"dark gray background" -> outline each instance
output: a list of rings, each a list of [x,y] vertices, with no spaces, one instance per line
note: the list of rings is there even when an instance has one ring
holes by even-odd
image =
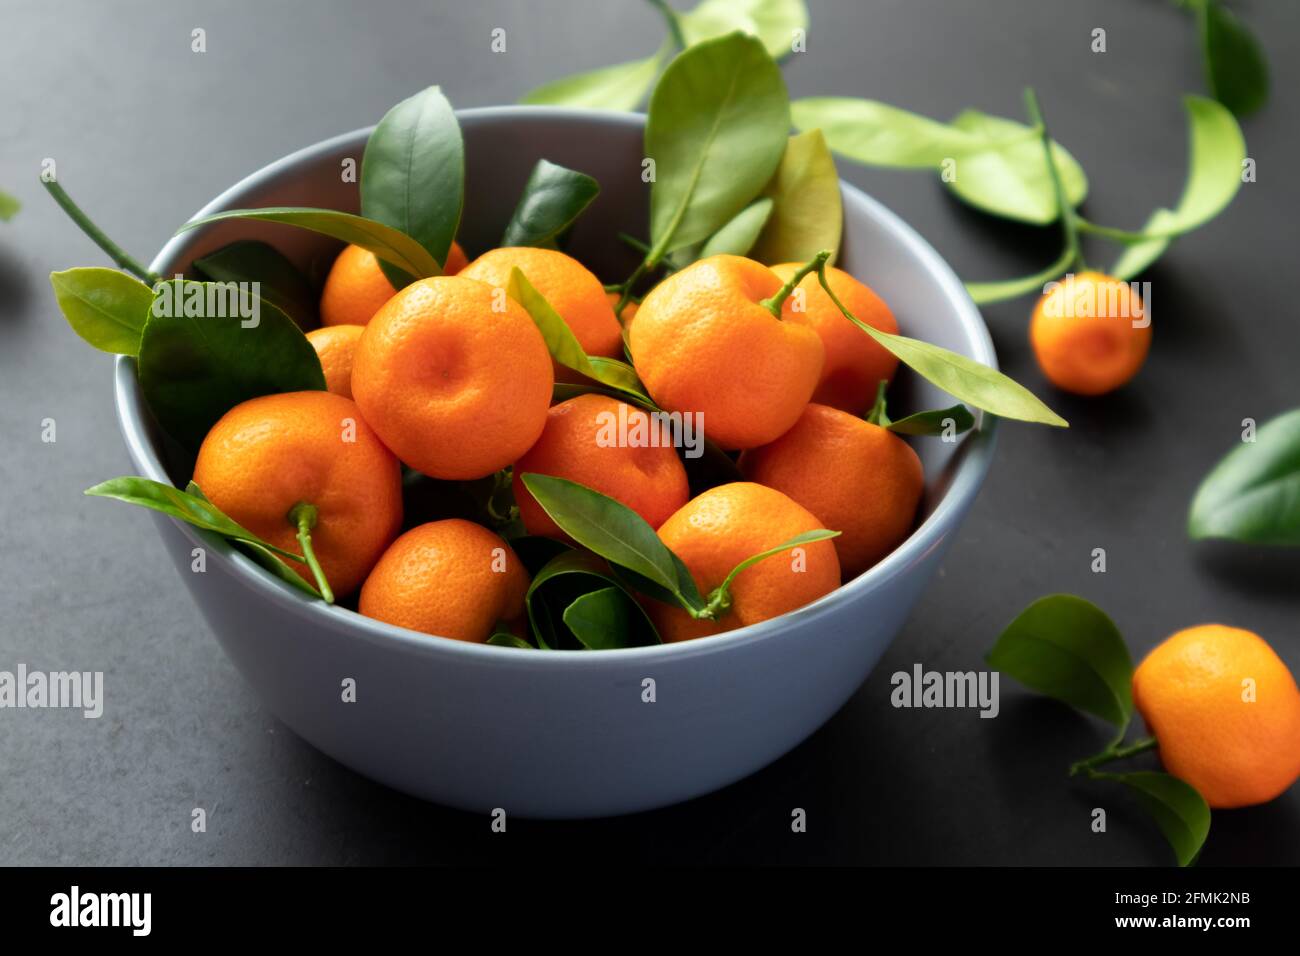
[[[55,157],[61,181],[105,229],[145,261],[201,204],[245,175],[300,146],[374,122],[396,100],[437,81],[459,107],[509,102],[548,78],[649,53],[664,33],[655,13],[638,0],[591,2],[0,2],[0,184],[25,201],[21,216],[0,228],[0,427],[0,668],[105,670],[107,711],[97,722],[66,711],[0,711],[0,864],[342,863],[584,860],[921,864],[1164,864],[1172,858],[1152,825],[1121,793],[1067,779],[1064,767],[1102,744],[1104,728],[1004,683],[1002,715],[990,722],[968,711],[891,709],[889,674],[917,663],[939,670],[976,668],[1002,626],[1032,599],[1057,590],[1081,593],[1108,609],[1138,654],[1180,627],[1216,620],[1257,630],[1300,673],[1300,554],[1191,544],[1183,536],[1184,511],[1200,476],[1237,441],[1244,416],[1263,420],[1298,403],[1295,288],[1300,7],[1286,0],[1238,4],[1267,48],[1274,72],[1275,101],[1244,127],[1260,176],[1218,221],[1177,244],[1153,273],[1154,350],[1141,376],[1119,395],[1087,402],[1052,393],[1035,367],[1025,338],[1030,299],[986,309],[1005,369],[1048,398],[1074,425],[1068,432],[1007,424],[988,485],[937,579],[885,659],[844,710],[798,750],[743,783],[689,804],[632,818],[558,825],[513,821],[506,836],[491,835],[487,821],[412,800],[366,781],[312,750],[272,717],[221,654],[160,549],[145,514],[81,496],[81,490],[128,467],[111,406],[109,358],[83,347],[56,312],[46,276],[53,269],[107,262],[39,190],[39,161]],[[1190,19],[1163,0],[882,0],[813,4],[808,50],[785,66],[792,96],[858,94],[945,118],[968,106],[1019,118],[1022,86],[1035,84],[1052,127],[1092,176],[1091,217],[1131,229],[1180,192],[1186,145],[1180,94],[1204,90]],[[994,222],[954,202],[926,175],[841,165],[841,172],[911,221],[967,279],[1029,273],[1054,257],[1055,233]],[[1300,787],[1266,807],[1216,814],[1204,864],[1300,862]],[[1092,807],[1110,810],[1109,833],[1089,832]],[[190,833],[190,808],[209,810],[208,833]],[[507,29],[508,54],[489,52],[490,29]],[[789,832],[793,806],[808,810],[808,833]],[[208,53],[190,53],[190,29],[207,29]],[[1109,52],[1090,53],[1090,31],[1107,28]],[[1108,550],[1108,573],[1089,572],[1093,548]],[[57,420],[57,443],[39,440],[43,418]]]

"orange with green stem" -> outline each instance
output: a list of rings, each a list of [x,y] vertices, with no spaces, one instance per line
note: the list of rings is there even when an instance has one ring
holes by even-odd
[[[326,600],[353,593],[400,528],[402,516],[401,477],[397,460],[368,426],[354,402],[324,390],[267,395],[237,404],[212,427],[200,446],[194,469],[194,482],[215,507],[265,541],[286,552],[298,547],[306,562],[294,567],[305,579],[314,580]]]
[[[1025,92],[1026,109],[1042,137],[1044,153],[1064,233],[1068,257],[1066,283],[1050,283],[1033,310],[1030,326],[1030,342],[1041,370],[1054,385],[1066,391],[1091,396],[1109,393],[1132,379],[1144,363],[1151,341],[1151,326],[1144,304],[1127,283],[1088,268],[1083,256],[1080,238],[1080,219],[1065,195],[1059,170],[1052,152],[1050,135],[1033,89]]]

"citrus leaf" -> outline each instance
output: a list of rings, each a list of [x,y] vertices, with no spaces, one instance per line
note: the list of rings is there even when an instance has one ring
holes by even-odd
[[[367,249],[383,261],[416,278],[441,275],[441,270],[437,261],[415,240],[398,230],[379,222],[361,216],[325,209],[282,207],[267,207],[258,209],[232,210],[190,221],[177,230],[177,234],[227,219],[248,219],[280,223],[314,231]]]
[[[1057,594],[1034,601],[1007,626],[986,658],[989,665],[1036,691],[1094,715],[1122,729],[1128,725],[1133,709],[1131,693],[1132,661],[1122,637],[1111,619],[1094,604],[1074,595]]]
[[[985,142],[1003,142],[1008,144],[956,157],[955,177],[944,180],[949,189],[963,201],[993,215],[1041,225],[1051,224],[1059,217],[1055,195],[1041,139],[1033,135],[1033,129],[1020,123],[974,110],[966,110],[953,120],[953,127]],[[1072,207],[1080,204],[1087,195],[1087,177],[1076,160],[1060,144],[1053,142],[1052,149],[1067,200]]]
[[[1013,298],[1032,293],[1042,293],[1045,284],[1059,278],[1070,265],[1075,255],[1073,250],[1067,248],[1056,261],[1041,272],[1022,278],[989,282],[965,282],[966,290],[976,304],[982,305]]]
[[[556,623],[565,625],[581,645],[590,649],[607,646],[627,646],[658,643],[659,637],[648,615],[634,599],[626,586],[601,559],[588,552],[569,549],[551,558],[534,576],[525,598],[529,621],[542,649],[558,649],[565,641]],[[569,612],[578,598],[585,594],[612,588],[622,591],[626,601],[636,609],[632,613],[625,615],[618,635],[600,627],[602,611],[597,605],[581,606],[574,612],[577,628],[570,620]],[[578,582],[563,592],[570,595],[570,603],[562,615],[554,613],[547,598],[554,582],[561,578]],[[573,598],[574,588],[582,592]]]
[[[881,331],[850,316],[851,320],[913,371],[961,401],[1001,417],[1068,428],[1068,422],[1054,412],[1022,385],[1002,373],[962,355],[923,341]]]
[[[650,525],[634,511],[612,498],[572,481],[551,476],[529,473],[522,476],[524,485],[556,524],[579,544],[616,565],[638,574],[673,596],[674,601],[688,607],[678,575],[678,562]]]
[[[1173,220],[1160,228],[1155,237],[1184,233],[1199,227],[1218,215],[1234,198],[1242,183],[1243,162],[1246,158],[1246,145],[1239,125],[1229,110],[1213,99],[1188,95],[1184,100],[1189,126],[1189,168],[1187,180],[1180,200],[1173,210]]]
[[[873,100],[847,97],[817,97],[797,100],[790,105],[795,127],[806,132],[820,128],[829,148],[854,161],[868,165],[904,168],[938,168],[945,159],[958,157],[988,145],[967,132],[936,120]]]
[[[390,108],[370,135],[364,153],[360,177],[361,211],[363,217],[386,225],[415,240],[440,267],[445,262],[460,222],[464,190],[464,148],[460,129],[452,107],[438,86],[431,86]],[[398,273],[387,267],[384,272],[398,290],[410,280],[402,272],[419,277],[420,273],[395,263]]]
[[[1096,772],[1092,777],[1121,783],[1129,788],[1136,799],[1151,816],[1174,851],[1179,866],[1190,866],[1195,862],[1208,836],[1211,824],[1211,810],[1201,794],[1188,784],[1166,773],[1154,772],[1113,773]]]
[[[968,431],[974,424],[974,417],[964,405],[959,404],[942,410],[931,410],[914,413],[885,426],[888,430],[895,433],[919,436],[935,436],[947,433],[958,434]]]
[[[651,402],[633,368],[626,363],[606,357],[588,357],[563,319],[529,281],[519,267],[512,267],[507,294],[527,311],[542,334],[552,358],[561,365],[634,398],[640,403]]]
[[[1174,210],[1157,210],[1148,224],[1141,232],[1131,233],[1081,222],[1082,229],[1128,244],[1145,247],[1129,262],[1120,261],[1126,270],[1135,275],[1135,264],[1145,268],[1167,247],[1169,240],[1201,226],[1216,216],[1232,201],[1241,185],[1246,146],[1240,127],[1230,111],[1213,99],[1188,95],[1184,100],[1189,124],[1189,171],[1182,195]]]
[[[703,245],[697,258],[706,258],[714,255],[725,254],[743,256],[748,254],[762,231],[772,212],[774,204],[772,199],[764,197],[754,201],[728,223],[712,235]]]
[[[1224,538],[1259,544],[1300,546],[1300,409],[1295,409],[1270,420],[1258,428],[1253,442],[1243,442],[1220,461],[1202,482],[1192,502],[1188,522],[1188,533],[1193,539]]]
[[[790,125],[788,97],[780,70],[759,41],[740,32],[699,43],[676,56],[661,76],[651,97],[645,132],[645,153],[654,162],[655,178],[650,188],[651,263],[657,263],[666,253],[707,239],[751,202],[769,181],[780,161]]]
[[[184,447],[195,450],[214,423],[230,408],[251,398],[274,393],[325,389],[325,381],[318,355],[301,330],[283,312],[267,302],[245,296],[237,285],[170,280],[159,283],[140,341],[137,373],[147,404],[164,429]],[[256,308],[256,319],[241,317]]]
[[[523,193],[507,226],[501,243],[502,247],[533,246],[555,248],[558,238],[599,194],[599,184],[592,176],[541,159],[536,164],[525,186]]]
[[[98,484],[86,490],[84,495],[111,498],[164,513],[199,528],[212,531],[228,539],[254,545],[270,553],[301,561],[302,556],[278,548],[255,535],[227,516],[200,494],[178,489],[173,486],[136,476],[122,476]]]
[[[563,612],[563,621],[583,646],[590,651],[626,647],[631,627],[632,611],[630,607],[634,603],[619,586],[610,586],[578,596]]]
[[[318,326],[318,296],[306,276],[278,250],[267,243],[254,240],[238,240],[194,261],[193,268],[205,278],[215,282],[259,282],[260,297],[280,309],[305,331]]]
[[[821,130],[814,129],[789,137],[779,168],[764,193],[774,201],[773,212],[750,253],[751,257],[766,264],[808,261],[825,248],[832,252],[829,262],[835,261],[842,235],[843,217],[839,178],[831,153]]]
[[[1197,13],[1208,84],[1213,97],[1238,116],[1246,116],[1260,109],[1268,100],[1270,83],[1268,66],[1262,50],[1253,35],[1233,12],[1214,0],[1198,3]]]
[[[611,564],[610,568],[615,577],[632,591],[643,594],[665,604],[697,610],[703,609],[704,601],[693,578],[685,565],[676,554],[670,552],[674,568],[675,587],[665,587],[646,577],[616,564]]]
[[[663,59],[672,48],[666,43],[662,49],[652,56],[561,78],[538,87],[521,98],[521,103],[632,111],[640,104],[654,80]]]
[[[806,31],[808,26],[808,12],[804,0],[704,0],[691,10],[678,16],[682,31],[688,46],[738,30],[756,37],[773,58],[780,59],[791,54],[796,30]]]
[[[153,301],[153,293],[147,285],[135,278],[115,269],[96,267],[85,267],[50,273],[50,279],[58,305],[72,329],[87,343],[105,352],[135,356],[139,352],[141,335]]]

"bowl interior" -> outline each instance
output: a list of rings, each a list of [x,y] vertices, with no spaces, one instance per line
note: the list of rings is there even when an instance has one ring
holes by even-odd
[[[600,182],[601,194],[574,227],[567,249],[608,282],[625,277],[635,265],[638,257],[616,237],[620,231],[645,238],[648,220],[648,188],[641,178],[643,115],[537,107],[496,107],[459,112],[466,148],[466,197],[459,239],[470,258],[498,244],[531,169],[540,157],[588,173]],[[894,311],[902,331],[996,367],[996,355],[981,316],[948,266],[909,226],[859,190],[844,183],[844,237],[837,264],[874,288]],[[358,212],[358,185],[343,174],[349,160],[360,163],[369,130],[358,130],[304,149],[248,177],[201,210],[201,214],[258,206],[311,206]],[[918,531],[890,558],[845,587],[860,586],[908,548],[926,546],[916,540],[942,509],[969,504],[951,497],[974,498],[987,470],[992,447],[994,418],[977,413],[977,430],[953,443],[931,438],[912,441],[927,474]],[[244,220],[224,222],[173,238],[151,265],[160,276],[190,271],[192,261],[236,239],[260,239],[271,243],[320,283],[340,245],[327,237],[281,225]],[[136,386],[133,360],[122,357],[117,368],[119,412],[132,457],[144,476],[184,483],[191,464],[170,445],[150,417]],[[903,368],[891,390],[891,416],[954,404],[950,396]],[[261,573],[251,561],[233,554],[252,573]]]

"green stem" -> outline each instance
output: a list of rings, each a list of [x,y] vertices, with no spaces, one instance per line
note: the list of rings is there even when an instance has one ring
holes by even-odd
[[[1096,235],[1124,245],[1132,245],[1155,241],[1171,240],[1183,235],[1186,230],[1182,229],[1148,232],[1136,232],[1098,225],[1076,215],[1076,224],[1080,232]]]
[[[780,319],[784,302],[804,278],[809,274],[815,271],[822,275],[826,263],[831,255],[830,250],[822,250],[808,263],[798,269],[784,285],[772,297],[760,301],[759,304],[768,310],[775,317]]]
[[[866,417],[866,422],[882,427],[886,427],[891,424],[886,411],[886,393],[889,382],[885,379],[881,379],[878,384],[877,392],[874,404]]]
[[[748,558],[736,565],[719,586],[710,593],[703,608],[698,610],[688,609],[689,613],[696,619],[718,620],[732,608],[731,587],[736,578],[744,571],[756,564],[767,559],[800,546],[839,536],[840,532],[818,529],[811,532],[807,532]]]
[[[1040,129],[1043,148],[1058,210],[1062,223],[1067,246],[1071,254],[1071,267],[1076,267],[1081,271],[1085,271],[1087,266],[1082,253],[1077,216],[1066,195],[1052,149],[1052,140],[1033,89],[1027,88],[1024,94],[1026,108],[1032,125]]]
[[[686,49],[686,43],[679,16],[668,4],[665,0],[650,0],[651,4],[661,11],[667,22],[668,28],[674,44],[679,51]]]
[[[621,324],[623,310],[630,300],[632,295],[632,290],[635,285],[645,273],[650,264],[648,259],[642,261],[627,280],[622,284],[620,297],[614,309],[615,316]],[[620,291],[617,289],[609,291]]]
[[[1094,769],[1099,766],[1114,761],[1128,758],[1156,748],[1159,744],[1155,738],[1148,737],[1139,740],[1125,747],[1113,746],[1094,756],[1074,763],[1070,769],[1070,775],[1074,776],[1083,773],[1089,776],[1095,776]]]
[[[158,282],[159,278],[141,265],[99,229],[77,205],[60,185],[54,181],[43,181],[43,185],[57,203],[82,231],[98,245],[119,267],[152,286]]]
[[[641,240],[625,232],[619,232],[616,237],[643,256],[647,256],[650,252],[650,246]]]
[[[310,532],[316,525],[318,514],[316,507],[306,502],[299,502],[288,511],[287,520],[297,531],[297,538],[303,551],[304,558],[315,579],[319,591],[327,604],[333,604],[335,599],[327,579],[315,555]]]

